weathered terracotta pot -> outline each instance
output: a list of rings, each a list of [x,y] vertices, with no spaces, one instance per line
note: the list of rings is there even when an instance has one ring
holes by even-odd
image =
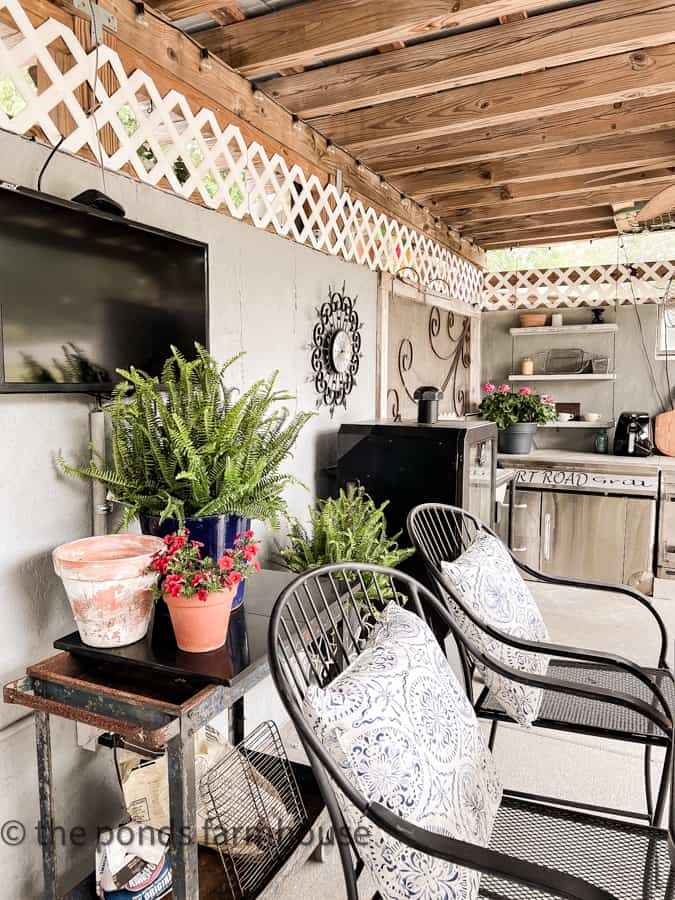
[[[164,599],[169,609],[177,645],[182,650],[189,652],[209,652],[222,647],[226,642],[232,604],[237,589],[233,588],[229,590],[210,592],[205,601],[198,600],[196,596],[188,598],[181,596],[176,598],[164,593]]]
[[[100,647],[126,646],[142,639],[147,632],[152,613],[157,573],[146,573],[153,554],[163,546],[161,539],[143,535],[108,535],[78,540],[57,547],[52,554],[54,567],[64,584],[82,641],[89,646]]]

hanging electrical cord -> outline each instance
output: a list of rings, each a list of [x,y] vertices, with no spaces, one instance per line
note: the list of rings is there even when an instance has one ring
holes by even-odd
[[[86,115],[93,117],[96,138],[98,143],[98,160],[102,178],[103,192],[106,193],[106,188],[105,171],[103,163],[102,148],[95,116],[98,108],[98,104],[96,98],[96,92],[98,84],[99,58],[99,43],[97,42],[95,48],[95,64],[94,81],[92,91],[93,101],[91,107],[86,111]],[[38,191],[42,191],[42,181],[45,173],[52,161],[66,139],[66,135],[64,133],[51,150],[40,171],[37,180],[36,187]],[[94,21],[94,7],[93,0],[89,0],[89,3],[92,22]]]
[[[92,102],[89,110],[87,110],[87,116],[92,118],[94,125],[94,131],[98,148],[98,160],[101,174],[103,193],[107,193],[105,169],[103,158],[103,150],[100,138],[98,126],[96,119],[96,113],[99,107],[96,94],[97,92],[99,72],[99,55],[100,41],[96,38],[95,48],[94,65],[95,69],[92,90]],[[92,23],[95,23],[95,12],[93,0],[89,0],[89,4]]]
[[[622,250],[629,270],[629,284],[633,301],[633,307],[637,318],[643,352],[652,384],[655,396],[662,410],[665,410],[669,404],[673,409],[673,397],[669,396],[669,403],[665,401],[659,389],[657,380],[651,358],[648,351],[646,342],[643,322],[639,309],[639,299],[636,294],[633,281],[637,276],[637,271],[634,264],[628,261],[628,255],[625,246],[623,236],[620,236],[617,250]],[[617,258],[619,258],[619,252],[617,252]]]
[[[38,191],[41,191],[42,187],[42,180],[45,173],[52,160],[60,148],[64,141],[66,136],[62,135],[59,140],[54,146],[47,157],[39,173],[36,186]]]

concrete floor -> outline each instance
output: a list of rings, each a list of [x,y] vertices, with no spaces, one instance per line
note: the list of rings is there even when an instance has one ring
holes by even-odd
[[[644,808],[641,749],[628,744],[582,737],[566,737],[552,732],[526,731],[517,727],[501,726],[495,747],[495,757],[504,787],[641,812]],[[642,664],[655,665],[657,660],[657,633],[647,612],[617,595],[547,586],[535,585],[533,589],[546,620],[552,641],[619,653]],[[334,848],[328,848],[324,862],[307,862],[294,879],[287,881],[276,897],[280,900],[305,900],[310,897],[325,900],[343,900],[345,896],[342,873]],[[675,636],[675,601],[656,601],[671,635]],[[288,731],[284,738],[290,755],[295,756],[302,753],[294,734]],[[374,892],[363,878],[361,885],[361,897],[370,898]],[[653,763],[655,780],[662,756],[655,753]],[[673,665],[671,644],[669,662]]]

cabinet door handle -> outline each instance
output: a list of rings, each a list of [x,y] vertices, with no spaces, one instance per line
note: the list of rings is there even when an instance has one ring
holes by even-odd
[[[529,508],[527,503],[522,503],[520,504],[513,504],[513,509],[522,510]]]
[[[513,553],[523,553],[527,552],[528,548],[529,547],[526,546],[522,547],[515,547],[511,548]]]
[[[544,518],[544,531],[543,554],[544,561],[549,561],[551,554],[551,533],[552,519],[551,514],[547,513]]]

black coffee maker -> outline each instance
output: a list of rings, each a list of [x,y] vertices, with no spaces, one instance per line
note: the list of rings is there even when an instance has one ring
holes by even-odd
[[[648,456],[652,453],[653,448],[651,433],[650,417],[648,413],[638,412],[622,412],[619,417],[614,436],[614,455],[643,457]]]

